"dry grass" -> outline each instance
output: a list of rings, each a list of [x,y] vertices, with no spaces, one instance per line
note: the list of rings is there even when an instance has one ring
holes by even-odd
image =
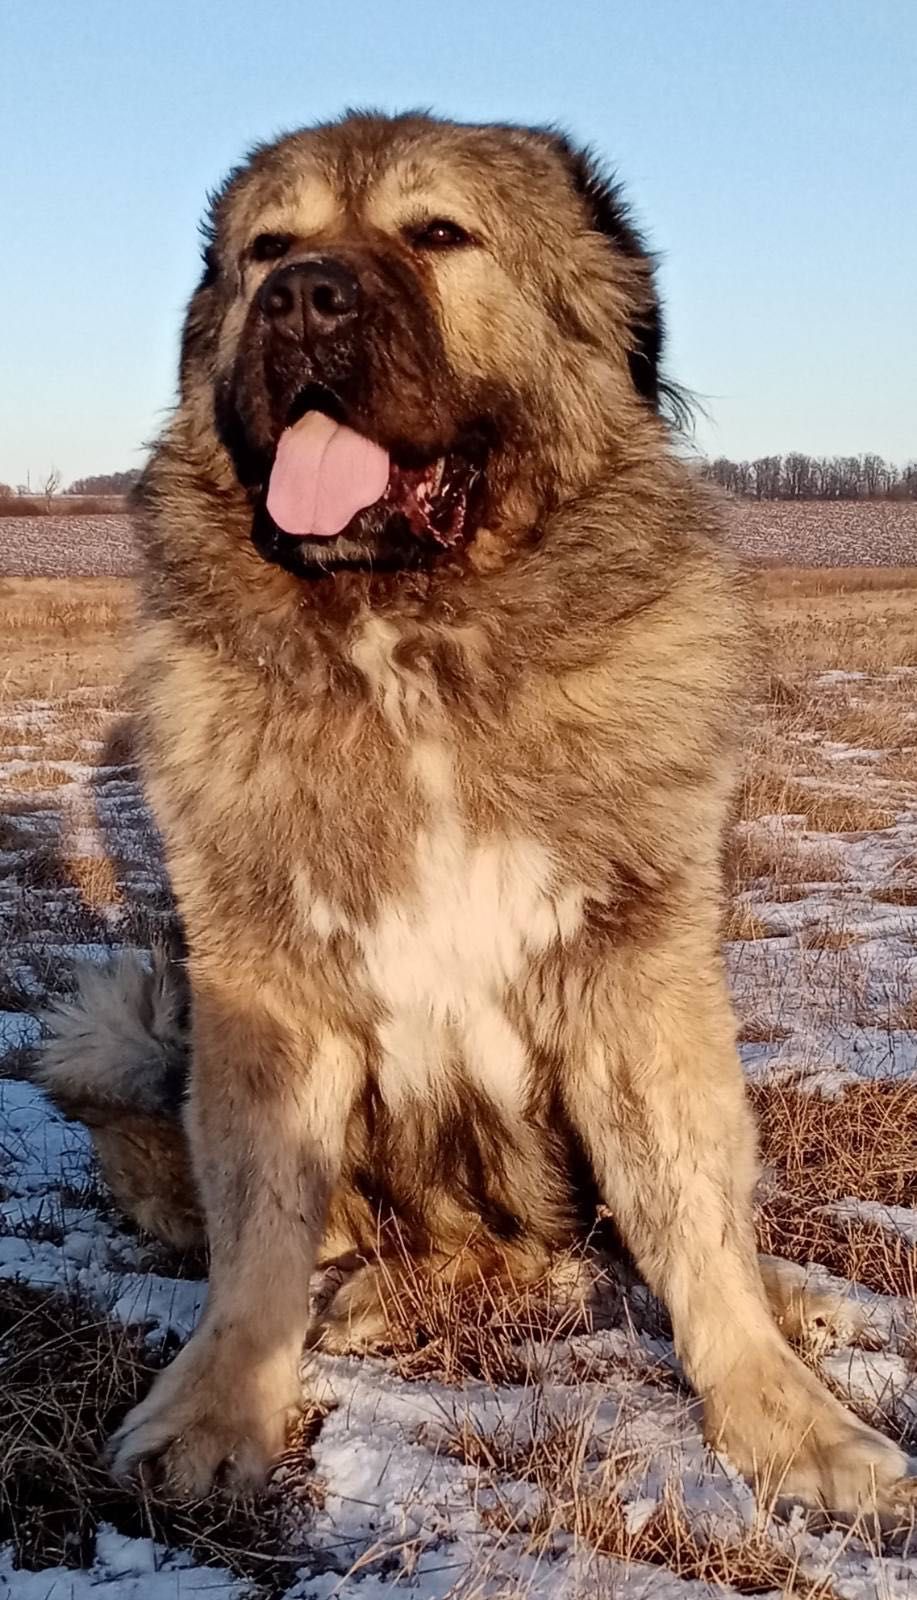
[[[893,826],[897,818],[894,812],[860,796],[814,783],[803,783],[785,770],[756,766],[746,774],[741,791],[740,814],[744,821],[784,814],[801,817],[809,831],[823,833],[841,833],[882,830]]]
[[[738,1032],[738,1043],[762,1043],[771,1044],[780,1042],[790,1036],[789,1031],[769,1018],[752,1016],[745,1019]]]
[[[123,903],[123,892],[116,873],[116,863],[108,856],[88,856],[69,854],[63,860],[62,865],[67,881],[77,892],[83,902],[93,910],[100,910]]]
[[[755,719],[737,807],[737,818],[751,826],[736,831],[727,854],[727,871],[733,892],[751,888],[771,902],[801,899],[801,886],[845,881],[843,852],[827,838],[886,833],[896,826],[902,809],[917,805],[917,747],[906,742],[915,740],[914,678],[894,673],[917,662],[917,569],[776,569],[758,570],[752,579],[776,669],[769,681],[765,717]],[[882,761],[864,765],[831,760],[822,747],[825,739],[850,748],[883,751]],[[754,928],[755,909],[742,902],[734,914],[736,927]],[[895,883],[877,887],[876,897],[901,893]],[[794,817],[790,826],[775,819]]]
[[[917,590],[917,566],[798,566],[779,564],[770,567],[763,565],[755,569],[755,581],[759,592],[764,600],[798,601],[844,597],[859,601],[870,595],[882,597]]]
[[[901,703],[901,696],[892,698],[884,697],[865,707],[846,707],[831,717],[828,728],[830,736],[835,741],[864,749],[895,750],[905,740],[910,740],[917,757],[917,721],[910,705]],[[912,686],[907,679],[907,695],[912,697]]]
[[[126,657],[126,631],[133,609],[133,585],[126,579],[82,579],[78,582],[41,578],[1,578],[0,583],[0,634],[4,639],[4,660],[0,683],[0,706],[13,708],[29,699],[45,700],[77,691],[77,701],[85,701],[87,690],[120,682]]]
[[[860,942],[860,935],[850,929],[833,926],[808,926],[800,932],[799,939],[803,948],[814,950],[840,951],[848,949]]]
[[[917,663],[917,570],[769,570],[753,579],[779,665],[756,725],[726,865],[733,895],[725,935],[764,975],[739,1033],[742,1044],[775,1045],[790,1038],[793,1020],[772,1004],[773,961],[788,958],[825,1014],[869,1022],[878,1002],[861,970],[854,897],[860,890],[908,931],[917,902],[917,854],[865,884],[851,880],[848,835],[885,850],[899,816],[917,809],[917,750],[910,706],[917,680],[892,670]],[[0,581],[0,626],[7,642],[0,700],[0,760],[32,762],[3,778],[0,879],[0,1008],[29,1009],[38,990],[61,985],[60,962],[40,956],[41,941],[147,944],[169,909],[162,892],[134,886],[130,872],[156,862],[153,838],[137,833],[132,862],[98,825],[93,802],[106,794],[103,779],[73,819],[107,843],[103,854],[48,825],[68,777],[54,762],[87,760],[89,747],[119,777],[131,777],[132,743],[118,688],[132,598],[128,581],[96,579],[64,584],[39,578]],[[101,1438],[149,1378],[141,1344],[75,1302],[3,1285],[0,1309],[6,1388],[0,1434],[0,1537],[11,1538],[23,1566],[89,1561],[99,1523],[155,1536],[257,1581],[261,1592],[279,1592],[291,1576],[274,1503],[169,1508],[148,1493],[140,1503],[112,1486],[97,1457]],[[917,1252],[886,1230],[826,1216],[825,1207],[850,1196],[917,1208],[917,1084],[879,1081],[848,1086],[837,1100],[770,1084],[753,1087],[768,1181],[762,1190],[758,1223],[762,1249],[798,1261],[816,1260],[883,1293],[916,1295]],[[496,1488],[495,1534],[521,1539],[533,1553],[570,1539],[585,1549],[742,1592],[832,1593],[795,1569],[791,1555],[760,1527],[729,1537],[700,1533],[673,1487],[645,1522],[634,1524],[620,1493],[621,1478],[638,1466],[619,1439],[602,1461],[586,1461],[587,1429],[558,1426],[525,1448],[469,1428],[453,1449]],[[536,1282],[518,1284],[488,1276],[462,1283],[413,1271],[402,1256],[386,1296],[390,1370],[406,1381],[530,1388],[541,1374],[531,1348],[588,1327],[591,1314],[575,1257]],[[902,992],[889,999],[882,1025],[917,1031],[917,1004]],[[542,1510],[524,1515],[499,1486],[509,1474],[536,1488]],[[836,763],[822,747],[825,740],[885,752],[880,763]],[[572,1354],[560,1383],[603,1383],[601,1363]],[[643,1388],[674,1383],[670,1371],[626,1373]],[[291,1459],[302,1478],[315,1416]],[[814,912],[793,910],[815,884],[823,887]],[[107,915],[119,903],[131,912],[115,932]],[[822,678],[830,672],[866,672],[866,679]],[[609,1305],[622,1291],[608,1279]]]
[[[841,1224],[824,1215],[823,1207],[852,1196],[890,1206],[917,1207],[917,1080],[881,1081],[848,1085],[841,1099],[829,1099],[777,1085],[752,1086],[751,1094],[758,1118],[763,1162],[775,1175],[760,1205],[759,1236],[763,1251],[798,1261],[818,1260],[840,1274],[884,1293],[917,1297],[917,1251],[903,1240],[865,1223]]]
[[[758,885],[765,899],[777,902],[799,898],[799,894],[791,892],[799,886],[844,881],[846,871],[840,851],[824,841],[813,842],[791,829],[769,827],[767,831],[747,832],[736,831],[731,838],[726,855],[727,881],[733,893]]]
[[[129,617],[133,591],[128,581],[113,578],[83,579],[77,583],[41,578],[1,578],[0,583],[0,623],[8,639],[19,635],[30,641],[49,636],[55,640],[87,639],[122,628]]]
[[[917,883],[912,882],[894,884],[880,889],[873,889],[871,893],[872,899],[879,903],[908,907],[917,907]]]
[[[530,1443],[518,1444],[509,1431],[486,1433],[467,1421],[445,1440],[447,1451],[475,1469],[494,1494],[497,1506],[488,1519],[503,1535],[523,1536],[528,1552],[542,1556],[572,1538],[576,1548],[619,1560],[627,1569],[639,1566],[661,1569],[684,1580],[696,1580],[726,1591],[752,1595],[773,1592],[830,1600],[835,1593],[829,1577],[814,1578],[806,1574],[791,1546],[779,1544],[767,1530],[765,1515],[746,1529],[719,1532],[689,1515],[680,1483],[667,1482],[654,1509],[645,1517],[635,1519],[621,1489],[649,1466],[645,1450],[629,1448],[625,1439],[611,1439],[598,1462],[590,1416],[560,1422]],[[538,1499],[537,1511],[519,1510],[516,1498],[505,1494],[505,1485],[522,1480],[534,1486]]]
[[[72,783],[72,775],[59,767],[43,764],[28,766],[7,775],[5,786],[9,792],[15,795],[35,791],[43,791]]]
[[[773,657],[781,678],[791,683],[801,674],[831,671],[854,672],[881,672],[917,663],[914,592],[917,569],[821,569],[809,571],[789,568],[756,569],[752,584],[760,599],[761,611],[774,646]]]
[[[889,1020],[893,1028],[902,1030],[917,1031],[917,993],[909,995],[905,1002],[893,1006]]]
[[[378,1275],[379,1303],[385,1325],[379,1345],[392,1353],[392,1366],[404,1380],[433,1380],[454,1388],[475,1379],[497,1388],[509,1384],[526,1384],[532,1373],[524,1347],[525,1340],[556,1340],[591,1326],[596,1297],[603,1299],[606,1314],[610,1301],[621,1304],[620,1288],[594,1255],[574,1248],[533,1277],[522,1262],[502,1261],[491,1251],[483,1264],[470,1247],[457,1253],[440,1270],[426,1271],[391,1227]]]
[[[116,515],[120,517],[126,513],[127,499],[125,495],[59,495],[50,499],[18,496],[0,496],[0,517],[16,519],[39,517],[68,517]]]
[[[730,941],[742,941],[751,942],[785,936],[787,930],[780,925],[765,920],[756,914],[742,901],[731,905],[728,910],[723,933],[724,938]]]
[[[276,1503],[212,1497],[195,1505],[176,1506],[145,1487],[140,1497],[114,1484],[101,1456],[112,1427],[148,1386],[152,1372],[140,1338],[110,1323],[90,1307],[74,1300],[4,1284],[0,1310],[0,1347],[3,1351],[4,1397],[0,1435],[0,1541],[11,1543],[16,1565],[30,1570],[48,1566],[81,1567],[91,1564],[97,1532],[104,1521],[128,1536],[157,1539],[192,1553],[199,1562],[224,1566],[241,1576],[256,1580],[263,1595],[279,1594],[290,1581],[293,1562],[283,1549]],[[307,1420],[297,1446],[300,1461],[321,1420],[318,1414]]]

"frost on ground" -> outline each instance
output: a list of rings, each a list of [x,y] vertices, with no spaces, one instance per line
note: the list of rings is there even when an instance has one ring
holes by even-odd
[[[100,960],[127,944],[143,950],[169,915],[157,849],[124,741],[112,737],[117,655],[80,656],[82,690],[61,689],[68,675],[31,665],[0,708],[0,1192],[0,1361],[9,1424],[0,1424],[0,1593],[28,1600],[266,1594],[322,1600],[338,1595],[561,1600],[799,1593],[863,1600],[917,1597],[917,1552],[912,1533],[823,1527],[797,1510],[758,1504],[747,1484],[703,1447],[694,1402],[682,1386],[663,1315],[640,1287],[593,1272],[586,1311],[563,1298],[570,1262],[537,1304],[439,1308],[415,1346],[368,1358],[312,1356],[303,1369],[308,1412],[261,1505],[229,1513],[214,1501],[180,1515],[112,1491],[96,1457],[102,1435],[195,1323],[203,1297],[200,1262],[180,1258],[125,1225],[99,1185],[86,1133],[62,1122],[26,1080],[37,1005],[67,987],[70,957]],[[906,1441],[916,1439],[917,1089],[917,659],[912,590],[816,592],[771,574],[761,587],[781,663],[759,712],[729,867],[734,891],[725,946],[740,1019],[740,1042],[762,1127],[761,1245],[795,1262],[832,1307],[803,1350],[851,1405]],[[74,622],[67,649],[87,649]]]

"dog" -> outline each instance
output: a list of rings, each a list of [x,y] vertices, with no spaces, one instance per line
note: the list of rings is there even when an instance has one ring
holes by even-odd
[[[772,1312],[753,1241],[754,1144],[721,953],[722,847],[756,633],[740,575],[720,543],[720,510],[674,446],[654,264],[613,181],[555,131],[352,113],[256,149],[213,200],[202,272],[184,322],[178,407],[153,451],[135,498],[144,600],[133,683],[145,778],[187,939],[188,1019],[175,995],[175,962],[96,975],[57,1019],[40,1074],[59,1105],[91,1123],[114,1191],[142,1222],[182,1244],[207,1235],[211,1278],[201,1326],[112,1440],[117,1475],[152,1464],[172,1493],[200,1497],[217,1478],[243,1488],[261,1483],[298,1408],[309,1276],[317,1262],[356,1253],[362,1262],[331,1303],[325,1328],[376,1337],[389,1221],[422,1273],[459,1259],[524,1276],[606,1206],[647,1284],[668,1306],[681,1365],[702,1399],[706,1435],[743,1473],[835,1510],[898,1505],[907,1464],[902,1451],[844,1409],[786,1344]]]

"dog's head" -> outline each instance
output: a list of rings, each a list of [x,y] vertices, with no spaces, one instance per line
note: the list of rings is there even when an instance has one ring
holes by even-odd
[[[251,510],[254,542],[265,556],[303,575],[342,567],[418,567],[473,544],[480,533],[499,540],[533,528],[565,496],[581,492],[659,408],[661,324],[649,257],[613,187],[597,175],[590,161],[555,133],[507,126],[464,126],[415,115],[394,118],[358,113],[257,149],[216,196],[207,228],[205,271],[187,314],[182,357],[182,408],[215,437]]]

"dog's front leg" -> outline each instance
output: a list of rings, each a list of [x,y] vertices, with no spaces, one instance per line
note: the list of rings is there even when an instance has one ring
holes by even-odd
[[[785,1343],[769,1311],[756,1255],[752,1214],[755,1149],[728,999],[712,949],[699,964],[702,935],[680,935],[684,944],[612,956],[608,971],[583,987],[584,1005],[574,1028],[567,1080],[569,1112],[591,1156],[602,1192],[647,1282],[670,1310],[677,1349],[687,1375],[703,1399],[706,1437],[768,1493],[788,1493],[841,1512],[894,1508],[908,1496],[900,1480],[907,1467],[903,1451],[844,1409]]]
[[[339,1169],[346,1123],[358,1084],[359,1062],[348,1041],[320,1026],[306,1035],[279,993],[264,987],[246,993],[235,974],[221,979],[210,975],[195,982],[191,1086],[187,1120],[194,1172],[203,1203],[210,1246],[210,1275],[207,1303],[198,1329],[174,1362],[157,1378],[148,1397],[130,1412],[112,1440],[111,1457],[116,1476],[132,1475],[143,1462],[155,1463],[155,1476],[165,1490],[185,1498],[203,1495],[217,1476],[235,1488],[259,1484],[279,1451],[300,1400],[299,1365],[309,1312],[309,1279],[321,1237],[329,1194]]]

